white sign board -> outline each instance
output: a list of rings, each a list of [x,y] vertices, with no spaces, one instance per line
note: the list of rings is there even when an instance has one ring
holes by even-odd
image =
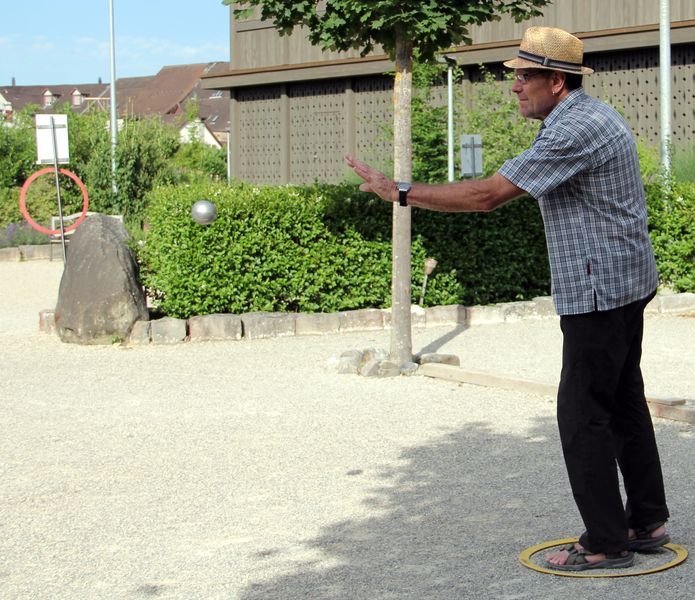
[[[37,164],[63,164],[69,162],[69,151],[68,132],[67,115],[61,115],[35,114],[36,124],[37,158]],[[54,147],[57,149],[57,162],[55,159]],[[54,142],[54,132],[55,134],[55,145]]]
[[[477,177],[482,175],[483,171],[482,144],[481,134],[463,134],[460,138],[461,177]]]

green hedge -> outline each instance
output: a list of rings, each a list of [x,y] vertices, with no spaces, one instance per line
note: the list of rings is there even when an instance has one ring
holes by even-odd
[[[650,234],[654,248],[661,284],[677,292],[695,292],[695,183],[675,183],[669,188],[654,181],[646,184]]]
[[[149,194],[147,220],[149,227],[146,245],[139,250],[143,282],[163,313],[182,318],[210,313],[263,311],[320,312],[390,306],[391,260],[391,206],[374,197],[357,191],[354,185],[306,187],[196,184],[187,186],[158,188]],[[522,199],[490,214],[447,214],[413,210],[413,300],[419,299],[425,255],[435,257],[440,263],[428,282],[425,304],[476,304],[529,298],[549,292],[549,274],[542,224],[535,201]],[[189,217],[192,204],[203,197],[215,202],[219,217],[209,226],[198,225]]]

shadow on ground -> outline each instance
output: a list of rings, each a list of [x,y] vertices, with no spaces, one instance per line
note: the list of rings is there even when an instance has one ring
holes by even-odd
[[[257,561],[277,561],[276,567],[291,574],[250,584],[240,596],[243,600],[294,599],[485,599],[557,598],[569,593],[581,598],[598,593],[604,598],[651,598],[664,591],[664,576],[680,591],[661,597],[684,598],[689,584],[681,579],[693,577],[683,570],[642,577],[580,580],[541,574],[520,566],[517,555],[524,549],[537,543],[577,534],[581,525],[569,491],[553,418],[538,419],[525,436],[496,433],[485,423],[476,423],[403,453],[404,467],[381,472],[365,503],[384,512],[382,516],[338,523],[326,528],[320,536],[302,543],[325,559],[294,564],[277,549],[270,548],[258,554]]]
[[[566,488],[563,466],[551,449],[554,445],[555,423],[551,420],[540,420],[525,438],[495,433],[483,423],[473,424],[460,431],[447,434],[430,444],[405,451],[402,456],[406,466],[378,473],[378,481],[364,502],[383,512],[383,516],[357,521],[340,522],[328,527],[321,536],[306,542],[307,546],[323,555],[333,567],[326,568],[320,564],[296,564],[296,573],[269,581],[250,585],[240,597],[246,600],[277,598],[345,599],[350,598],[518,598],[518,580],[531,578],[516,561],[520,550],[541,540],[539,525],[572,513],[571,509],[560,504],[562,495],[551,491],[560,482],[561,490]],[[258,560],[284,561],[281,554],[270,548],[258,555]]]

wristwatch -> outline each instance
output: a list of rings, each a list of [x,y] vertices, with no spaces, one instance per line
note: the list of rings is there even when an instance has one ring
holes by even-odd
[[[404,207],[407,206],[407,195],[411,188],[411,183],[407,182],[401,182],[396,182],[396,186],[399,193],[399,204]]]

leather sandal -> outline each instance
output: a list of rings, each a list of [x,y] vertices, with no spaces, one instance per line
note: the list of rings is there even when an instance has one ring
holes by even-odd
[[[546,567],[556,570],[563,571],[581,571],[593,569],[605,569],[626,568],[634,565],[634,553],[631,551],[625,551],[617,553],[606,553],[606,558],[602,560],[593,562],[589,562],[586,557],[592,553],[582,550],[577,549],[573,543],[561,549],[569,553],[566,563],[562,565],[553,564],[546,561]]]
[[[652,537],[652,532],[665,524],[665,522],[657,522],[642,528],[635,530],[635,537],[628,540],[628,550],[639,552],[647,552],[655,550],[670,542],[670,536],[666,532],[660,536]]]

